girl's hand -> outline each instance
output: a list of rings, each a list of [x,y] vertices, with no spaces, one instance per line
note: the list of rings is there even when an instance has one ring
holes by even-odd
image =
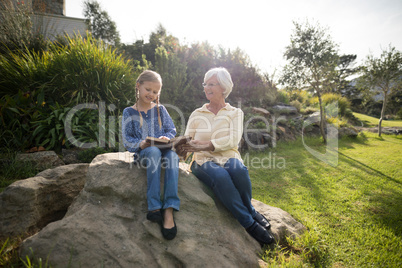
[[[142,149],[144,149],[150,146],[152,145],[148,142],[145,141],[147,140],[142,140],[139,147]]]
[[[212,151],[215,149],[211,141],[203,141],[197,140],[193,140],[179,148],[185,152],[191,152],[208,151]]]
[[[160,136],[159,139],[170,140],[168,137],[164,136]]]

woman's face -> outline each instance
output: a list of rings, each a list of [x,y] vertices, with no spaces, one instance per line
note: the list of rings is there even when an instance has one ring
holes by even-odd
[[[146,81],[141,84],[138,84],[139,95],[139,99],[141,102],[149,104],[150,103],[154,101],[157,97],[161,89],[161,84],[158,82],[154,82]]]
[[[221,101],[222,99],[224,100],[223,94],[224,90],[224,89],[219,83],[216,77],[217,76],[212,76],[210,79],[205,82],[206,86],[204,86],[204,90],[206,97],[209,101]]]

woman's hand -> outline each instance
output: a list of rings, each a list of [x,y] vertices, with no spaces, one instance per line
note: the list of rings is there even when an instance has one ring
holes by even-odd
[[[159,139],[170,140],[168,137],[164,136],[160,136]]]
[[[191,152],[208,151],[212,151],[215,149],[211,141],[203,141],[197,140],[193,140],[188,143],[183,145],[180,149],[185,152]]]

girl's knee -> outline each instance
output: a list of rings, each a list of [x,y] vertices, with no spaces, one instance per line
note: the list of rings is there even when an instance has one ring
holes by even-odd
[[[177,153],[171,150],[168,150],[165,155],[164,157],[168,159],[170,160],[168,161],[179,161],[179,157],[178,157]]]
[[[148,147],[144,149],[143,148],[143,152],[148,158],[157,157],[161,157],[161,152],[159,148],[153,146],[149,146],[151,147]]]

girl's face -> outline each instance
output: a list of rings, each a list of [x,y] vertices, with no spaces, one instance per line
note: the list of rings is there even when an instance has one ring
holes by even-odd
[[[146,81],[141,84],[137,84],[138,89],[139,93],[139,101],[143,102],[145,104],[149,104],[157,99],[161,89],[161,84],[158,82],[154,82]]]
[[[221,87],[216,77],[217,76],[212,76],[210,79],[205,82],[204,91],[206,95],[206,98],[210,101],[220,101],[225,98],[223,96],[224,89],[225,88]]]

